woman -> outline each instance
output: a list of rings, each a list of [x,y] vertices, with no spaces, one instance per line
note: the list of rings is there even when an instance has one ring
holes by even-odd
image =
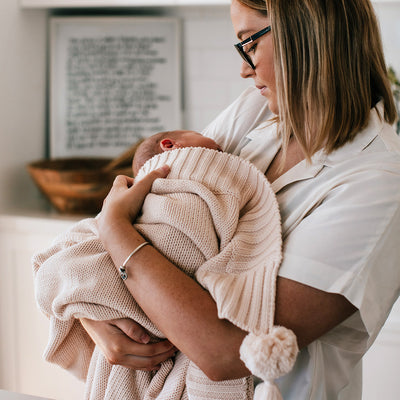
[[[389,87],[377,23],[369,0],[307,0],[299,2],[251,0],[232,0],[231,19],[240,43],[236,47],[243,58],[241,77],[254,79],[256,88],[249,89],[203,132],[216,139],[226,151],[235,152],[255,163],[272,183],[280,206],[284,241],[284,256],[277,284],[276,313],[275,323],[292,329],[296,334],[301,352],[291,373],[280,379],[279,384],[284,399],[361,399],[361,358],[376,337],[399,293],[400,282],[397,261],[400,257],[398,242],[400,222],[400,144],[390,125],[395,121],[395,110]],[[148,337],[142,328],[127,319],[103,323],[84,320],[83,325],[111,362],[137,369],[152,369],[175,352],[172,342],[212,379],[221,380],[247,376],[249,372],[239,357],[239,347],[246,333],[225,320],[218,319],[215,303],[205,291],[150,246],[144,246],[128,261],[127,287],[144,311],[171,341],[147,345]],[[99,221],[101,239],[118,267],[144,240],[131,226],[154,179],[168,175],[168,167],[152,173],[135,185],[127,177],[118,177],[104,205]],[[268,122],[271,110],[276,116],[273,123]]]

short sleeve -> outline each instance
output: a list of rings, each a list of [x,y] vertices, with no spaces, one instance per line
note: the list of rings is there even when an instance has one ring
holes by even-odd
[[[255,87],[249,87],[229,106],[221,113],[203,130],[202,134],[213,139],[227,152],[238,155],[240,151],[242,138],[262,123],[267,121],[273,115],[268,107],[267,99],[261,95]]]
[[[325,291],[344,295],[350,302],[358,308],[364,325],[370,337],[374,337],[382,326],[393,304],[399,295],[400,283],[400,171],[398,161],[395,169],[391,170],[383,166],[381,170],[370,170],[351,175],[327,192],[319,204],[314,207],[288,235],[284,241],[284,256],[279,275]]]

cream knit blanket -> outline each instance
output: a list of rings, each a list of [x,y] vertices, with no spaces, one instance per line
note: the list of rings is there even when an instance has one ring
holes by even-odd
[[[280,218],[275,196],[265,176],[250,163],[233,155],[202,148],[185,148],[163,153],[149,160],[139,172],[137,180],[157,167],[167,164],[172,168],[168,178],[156,180],[143,206],[143,213],[135,225],[138,231],[176,265],[195,278],[210,292],[216,302],[220,318],[226,318],[243,329],[256,334],[266,332],[273,325],[276,276],[282,256]],[[85,399],[138,399],[151,400],[199,399],[244,400],[251,399],[253,394],[252,378],[246,378],[221,382],[212,382],[180,351],[174,360],[166,361],[156,373],[129,370],[123,367],[110,365],[88,336],[78,319],[82,317],[99,320],[130,318],[140,323],[156,338],[164,337],[143,312],[127,290],[109,256],[98,237],[96,219],[92,218],[77,223],[72,229],[56,238],[51,247],[33,256],[33,264],[36,300],[40,308],[50,319],[50,337],[44,356],[47,361],[55,363],[87,381]]]

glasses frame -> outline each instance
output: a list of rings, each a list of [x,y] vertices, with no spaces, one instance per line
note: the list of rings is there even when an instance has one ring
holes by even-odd
[[[243,41],[234,45],[234,46],[244,61],[254,70],[256,69],[250,57],[246,52],[243,47],[253,42],[257,39],[269,32],[271,31],[271,26],[267,26],[267,27],[257,32],[249,37]]]

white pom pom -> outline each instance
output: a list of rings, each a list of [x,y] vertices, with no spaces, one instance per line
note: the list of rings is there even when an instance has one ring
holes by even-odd
[[[257,335],[250,333],[244,339],[240,349],[240,357],[245,363],[248,369],[255,375],[266,381],[271,381],[289,372],[295,363],[298,352],[298,347],[296,337],[292,331],[286,328],[278,326],[274,326],[267,335]]]
[[[255,391],[254,395],[253,400],[283,400],[280,392],[278,388],[274,383],[270,382],[264,382],[262,383],[257,385]]]

